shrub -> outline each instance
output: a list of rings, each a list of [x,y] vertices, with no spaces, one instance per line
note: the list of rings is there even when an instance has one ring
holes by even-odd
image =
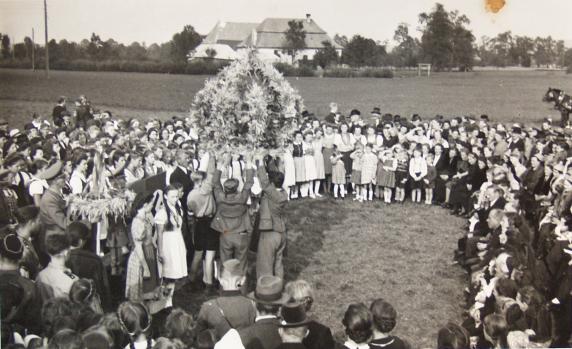
[[[360,77],[383,78],[393,78],[394,74],[392,70],[388,68],[369,67],[365,68],[358,69],[350,68],[337,67],[335,68],[331,68],[324,70],[324,77],[335,77],[348,78],[353,77],[357,78]]]

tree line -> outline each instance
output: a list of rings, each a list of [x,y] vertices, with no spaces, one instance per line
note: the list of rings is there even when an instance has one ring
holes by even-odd
[[[344,65],[354,68],[363,67],[417,67],[417,63],[432,63],[432,70],[441,71],[456,69],[463,71],[470,70],[475,66],[572,67],[572,49],[567,49],[562,40],[556,40],[549,36],[545,38],[514,35],[510,32],[500,33],[495,38],[482,37],[478,42],[469,27],[470,19],[457,11],[447,11],[442,4],[436,3],[431,11],[418,15],[420,38],[415,38],[411,35],[409,25],[404,23],[399,24],[394,33],[393,40],[396,44],[389,51],[387,42],[381,42],[359,35],[349,38],[336,34],[332,40],[344,48],[340,57],[331,42],[324,42],[324,47],[317,52],[312,61],[295,62],[314,69],[319,66],[323,68]],[[179,73],[216,73],[225,63],[215,63],[214,59],[201,62],[188,63],[188,56],[201,42],[203,38],[192,26],[186,25],[182,31],[174,34],[171,40],[165,43],[147,45],[137,42],[125,45],[110,38],[104,41],[96,33],[78,43],[63,39],[59,41],[49,40],[50,65],[56,69],[140,71]],[[9,36],[1,34],[1,58],[0,65],[26,68],[31,66],[32,52],[35,51],[37,66],[43,66],[44,47],[36,44],[27,36],[23,42],[12,45]],[[286,34],[285,51],[294,57],[296,51],[305,48],[305,33],[301,24],[291,20]],[[211,58],[216,58],[216,52],[212,52]]]

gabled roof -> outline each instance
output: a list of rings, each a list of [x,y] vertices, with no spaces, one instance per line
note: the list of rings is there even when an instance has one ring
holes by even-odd
[[[236,47],[247,47],[254,46],[258,48],[284,48],[286,41],[286,37],[285,33],[289,28],[288,22],[293,20],[303,22],[303,29],[306,33],[305,40],[306,44],[306,48],[324,48],[323,41],[329,41],[335,49],[342,49],[342,47],[331,39],[324,30],[319,27],[312,19],[280,18],[267,18],[256,27],[256,34],[253,39],[253,34],[251,33]]]
[[[194,49],[196,50],[190,59],[205,58],[212,58],[208,54],[207,50],[213,50],[217,53],[212,59],[233,60],[238,58],[236,51],[229,46],[225,44],[216,44],[202,43]]]
[[[221,43],[226,44],[234,48],[238,44],[244,40],[247,36],[251,34],[252,30],[258,26],[258,23],[250,23],[228,22],[218,22],[215,26],[207,35],[203,42],[209,44],[219,44]]]

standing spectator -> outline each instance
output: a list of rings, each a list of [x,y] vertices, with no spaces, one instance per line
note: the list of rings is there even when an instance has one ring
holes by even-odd
[[[256,266],[257,274],[257,279],[264,275],[272,275],[284,278],[283,254],[286,244],[286,225],[283,216],[284,207],[288,200],[286,194],[282,188],[284,177],[283,173],[275,171],[268,173],[264,165],[264,161],[260,161],[261,164],[258,169],[258,177],[263,191],[260,202],[259,214],[260,218],[259,229],[261,233],[258,245]]]
[[[356,303],[350,305],[346,311],[342,322],[345,328],[345,331],[348,337],[343,346],[338,344],[337,348],[342,349],[368,349],[370,348],[368,344],[373,334],[372,327],[372,316],[370,312],[363,303]]]
[[[66,104],[67,100],[65,96],[62,96],[58,98],[57,104],[53,109],[52,114],[53,122],[56,127],[61,127],[63,124],[64,119],[64,115],[69,115],[69,112],[67,111]]]
[[[307,325],[309,331],[302,342],[305,347],[309,349],[327,349],[335,347],[335,343],[330,329],[324,325],[315,320],[310,320]],[[297,280],[286,283],[285,291],[290,297],[292,299],[303,306],[306,314],[310,311],[314,302],[314,291],[308,282],[304,280]]]
[[[241,260],[241,267],[244,276],[246,272],[246,263],[248,244],[248,233],[252,231],[252,227],[248,211],[247,202],[250,196],[250,191],[254,182],[254,175],[252,159],[252,155],[246,155],[245,174],[245,183],[242,191],[238,191],[238,187],[239,183],[237,179],[233,178],[228,179],[221,185],[220,177],[223,170],[227,168],[230,161],[230,157],[227,153],[221,162],[217,164],[217,170],[213,179],[215,201],[217,205],[217,211],[210,227],[221,234],[220,245],[220,256],[223,263],[228,260],[233,258]]]
[[[239,330],[253,324],[256,316],[256,310],[251,300],[242,295],[240,289],[242,286],[243,278],[240,261],[236,259],[230,259],[223,263],[219,281],[222,289],[220,297],[207,301],[202,305],[197,318],[196,331],[200,333],[205,330],[211,329],[215,332],[217,340],[221,338],[232,328]]]
[[[71,287],[73,283],[78,277],[71,272],[66,266],[66,260],[70,250],[70,244],[66,235],[60,234],[52,234],[46,236],[46,251],[50,257],[50,263],[37,275],[36,282],[42,298],[45,301],[53,298],[62,297],[68,298]]]
[[[79,277],[91,280],[95,286],[95,290],[101,297],[101,305],[104,311],[108,311],[112,310],[111,306],[111,295],[109,281],[106,268],[105,267],[102,258],[90,250],[91,242],[91,232],[88,226],[79,221],[70,223],[66,230],[66,234],[70,240],[71,249],[67,258],[66,265],[71,271],[75,275]]]

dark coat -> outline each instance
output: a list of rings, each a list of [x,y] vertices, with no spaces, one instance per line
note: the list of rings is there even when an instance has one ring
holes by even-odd
[[[256,322],[252,325],[244,329],[238,330],[242,343],[246,349],[274,349],[280,345],[282,341],[278,331],[279,325],[279,318],[271,318],[269,319],[262,319]]]
[[[316,321],[311,321],[308,325],[309,332],[308,336],[304,338],[303,343],[307,349],[327,349],[334,348],[335,344],[330,328]]]
[[[252,231],[252,225],[248,214],[247,203],[253,183],[253,169],[245,169],[245,175],[246,179],[242,191],[232,194],[225,194],[222,187],[220,179],[221,175],[221,171],[217,170],[213,178],[215,199],[217,206],[217,211],[211,224],[211,228],[222,233],[240,233]]]
[[[263,193],[260,203],[260,220],[259,229],[262,231],[273,231],[282,233],[286,231],[286,227],[283,216],[284,207],[288,201],[288,196],[284,191],[276,188],[273,184],[269,182],[268,175],[264,166],[260,166],[258,172],[258,176]]]
[[[210,329],[214,329],[218,340],[223,337],[226,332],[232,328],[240,330],[253,324],[256,316],[256,310],[251,300],[245,297],[238,291],[223,291],[220,297],[206,301],[201,307],[197,320],[196,332],[199,333],[203,330]]]
[[[107,272],[102,260],[98,255],[90,251],[81,249],[74,249],[70,251],[66,265],[73,273],[79,277],[93,280],[96,289],[100,297],[102,306],[105,311],[111,311],[111,298],[110,287]]]

